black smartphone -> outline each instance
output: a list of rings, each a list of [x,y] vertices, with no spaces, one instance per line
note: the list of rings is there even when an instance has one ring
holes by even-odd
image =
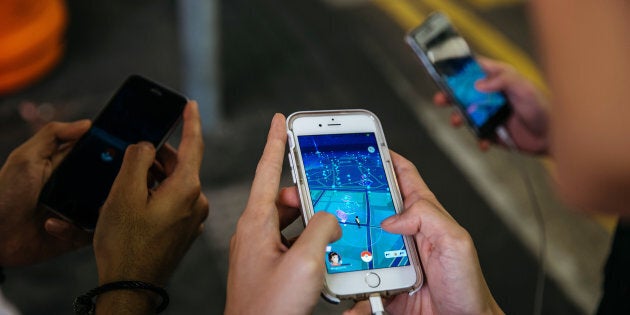
[[[39,196],[40,204],[67,220],[86,230],[93,230],[96,225],[99,209],[106,199],[121,166],[123,157],[127,146],[142,141],[151,142],[157,149],[162,145],[181,120],[182,113],[187,101],[185,97],[171,90],[138,75],[133,75],[128,78],[94,120],[90,129],[80,138],[72,149],[52,174]]]
[[[407,42],[417,54],[425,68],[436,83],[458,107],[459,110],[467,120],[468,124],[479,138],[489,138],[494,134],[496,127],[502,124],[511,113],[511,107],[506,96],[500,92],[489,93],[478,91],[475,87],[475,82],[487,76],[475,58],[468,44],[452,25],[448,18],[443,13],[435,12],[430,15],[421,25],[409,32],[405,38]]]

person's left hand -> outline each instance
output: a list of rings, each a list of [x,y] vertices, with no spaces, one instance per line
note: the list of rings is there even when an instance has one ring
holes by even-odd
[[[324,277],[324,258],[326,245],[340,237],[341,231],[336,219],[332,215],[325,213],[318,213],[312,217],[304,231],[290,249],[282,243],[279,228],[285,225],[295,217],[289,207],[296,207],[298,203],[296,191],[291,189],[282,190],[278,196],[286,139],[285,118],[277,113],[273,120],[264,152],[258,165],[247,205],[237,225],[236,232],[231,240],[226,309],[224,314],[308,314],[315,305],[322,289]]]
[[[440,203],[421,177],[416,167],[408,160],[394,152],[390,152],[405,206],[403,211],[383,221],[381,225],[385,231],[395,234],[409,235],[414,237],[426,280],[420,290],[413,295],[402,294],[389,298],[385,303],[388,314],[504,314],[494,299],[485,281],[472,238],[464,228],[460,226]],[[343,315],[371,314],[369,301],[361,301]]]
[[[38,197],[41,190],[53,171],[67,153],[74,142],[89,129],[90,123],[87,119],[70,123],[64,123],[54,122],[47,125],[11,153],[0,171],[0,265],[5,267],[25,265],[35,263],[84,246],[91,242],[91,235],[83,231],[71,224],[58,218],[50,217],[50,213],[38,205]]]
[[[547,110],[548,106],[546,97],[534,84],[522,75],[511,65],[495,60],[479,56],[477,60],[488,76],[475,82],[475,87],[478,91],[487,93],[502,92],[507,96],[513,111],[504,124],[519,151],[535,154],[548,154],[549,148],[549,120]],[[433,102],[439,106],[451,105],[451,99],[441,90],[434,95]],[[489,139],[480,139],[479,145],[482,150],[487,150],[493,142],[506,146],[501,140],[493,136]],[[451,115],[451,124],[456,127],[465,124],[465,119],[458,110]]]

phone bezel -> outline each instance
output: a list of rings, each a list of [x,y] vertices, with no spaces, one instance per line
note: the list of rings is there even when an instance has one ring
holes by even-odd
[[[442,33],[445,29],[450,28],[459,34],[459,32],[445,15],[439,12],[434,12],[419,26],[413,29],[405,36],[405,40],[419,58],[427,72],[439,88],[446,93],[447,93],[451,101],[455,103],[459,112],[465,119],[469,128],[480,138],[491,138],[494,134],[495,129],[504,122],[510,115],[512,111],[507,96],[501,91],[507,102],[481,126],[477,126],[466,112],[466,107],[455,97],[454,93],[444,81],[433,64],[430,60],[425,50],[424,45],[426,43],[437,34]],[[474,52],[471,52],[473,58],[475,58]],[[418,37],[422,37],[422,43]],[[463,36],[460,37],[465,40]]]
[[[305,226],[314,213],[297,138],[302,135],[335,134],[373,132],[377,141],[381,158],[394,204],[397,214],[402,211],[403,204],[385,138],[378,118],[371,112],[364,110],[339,110],[335,111],[320,111],[298,112],[289,116],[287,120],[287,129],[289,136],[289,159],[299,192],[302,206],[303,217]],[[407,249],[410,265],[399,267],[355,271],[329,274],[323,261],[322,265],[325,271],[325,293],[341,299],[348,298],[362,298],[376,292],[386,295],[402,292],[412,291],[420,287],[423,277],[417,252],[415,242],[412,237],[402,236]],[[367,285],[365,278],[368,273],[375,273],[380,277],[381,283],[378,287],[374,288]]]

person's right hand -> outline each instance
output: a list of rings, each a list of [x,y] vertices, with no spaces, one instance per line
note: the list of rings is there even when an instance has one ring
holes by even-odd
[[[473,242],[468,232],[455,221],[439,202],[424,182],[413,164],[398,154],[391,152],[391,156],[403,198],[404,208],[402,213],[391,217],[382,222],[381,227],[391,233],[414,236],[425,274],[425,280],[423,286],[415,295],[401,294],[386,302],[386,308],[389,314],[502,314],[502,311],[494,299],[484,279]],[[370,304],[366,301],[361,301],[351,310],[347,311],[345,315],[358,314],[370,314]]]
[[[199,114],[196,103],[190,101],[184,110],[182,139],[177,152],[166,146],[157,153],[157,160],[160,164],[166,177],[156,188],[147,188],[150,167],[154,165],[156,154],[154,147],[149,143],[142,143],[131,145],[127,148],[121,168],[108,197],[100,212],[94,235],[94,250],[97,264],[99,285],[126,280],[147,282],[160,286],[164,286],[173,271],[192,243],[203,229],[203,223],[208,213],[208,203],[201,191],[199,175],[203,151],[203,144]],[[155,313],[155,304],[150,293],[139,290],[119,290],[108,292],[98,296],[97,313],[134,314]]]
[[[548,154],[548,124],[547,101],[544,95],[532,83],[517,72],[515,68],[508,64],[482,57],[477,57],[478,62],[486,73],[487,77],[476,82],[475,88],[483,92],[493,92],[502,91],[507,97],[513,109],[513,113],[506,122],[506,128],[519,150],[530,153],[539,154]],[[445,106],[452,103],[442,91],[436,93],[433,99],[434,103],[439,106]],[[465,122],[463,117],[458,112],[454,112],[451,117],[451,125],[460,126]],[[484,150],[488,148],[490,143],[488,140],[480,140],[480,147]]]
[[[335,217],[328,213],[320,212],[311,217],[303,232],[290,248],[282,243],[280,230],[296,218],[299,196],[296,189],[283,189],[278,195],[287,136],[284,116],[276,114],[272,122],[263,154],[258,165],[247,205],[237,224],[236,231],[230,243],[229,268],[225,314],[310,314],[317,302],[323,285],[325,268],[324,259],[326,246],[341,236],[341,229]]]

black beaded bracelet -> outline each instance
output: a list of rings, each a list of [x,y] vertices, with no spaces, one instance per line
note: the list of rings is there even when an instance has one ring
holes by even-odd
[[[109,283],[100,286],[89,291],[85,294],[77,297],[74,302],[74,310],[76,315],[85,315],[94,314],[95,306],[94,297],[106,292],[116,290],[126,290],[133,289],[148,290],[160,295],[162,300],[160,305],[156,308],[156,314],[161,312],[166,309],[169,303],[169,296],[165,289],[149,283],[140,281],[119,281],[115,282]]]

